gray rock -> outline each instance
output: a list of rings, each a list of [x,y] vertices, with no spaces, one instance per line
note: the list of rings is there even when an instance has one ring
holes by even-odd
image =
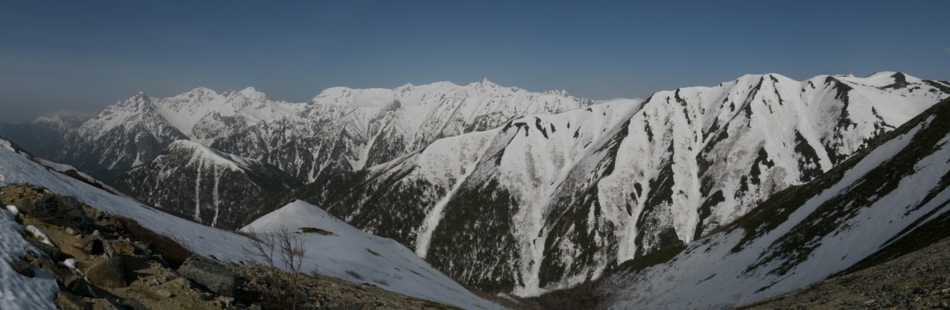
[[[22,260],[18,260],[11,263],[14,270],[23,275],[27,277],[32,278],[36,276],[33,270],[31,265],[27,262]]]
[[[94,310],[100,310],[98,309],[107,310],[124,310],[124,307],[119,304],[120,303],[111,297],[107,296],[105,298],[99,299],[94,299]]]
[[[182,276],[203,286],[215,293],[222,296],[233,297],[235,290],[235,275],[229,270],[217,263],[197,255],[191,255],[181,266],[178,271]]]
[[[111,258],[116,256],[116,252],[109,241],[102,238],[102,237],[98,230],[96,230],[91,234],[72,244],[72,246],[78,249],[81,249],[88,254],[95,255],[104,254]]]
[[[160,289],[156,291],[156,293],[157,295],[163,298],[170,298],[174,296],[174,295],[171,291],[164,289]]]
[[[120,257],[113,257],[107,259],[92,266],[86,271],[86,276],[92,284],[99,286],[112,288],[127,287],[128,285],[125,280],[124,265]]]
[[[43,270],[48,273],[61,284],[70,292],[84,297],[88,292],[85,280],[80,276],[75,274],[67,267],[54,263],[44,256],[38,256],[32,262],[33,266]]]
[[[82,208],[78,198],[46,194],[42,194],[35,197],[20,199],[16,205],[23,212],[37,219],[47,223],[59,226],[72,228],[81,230],[86,227],[91,220]]]
[[[147,245],[138,241],[133,241],[132,244],[136,251],[140,251],[143,255],[147,257],[152,255],[152,251],[149,249]]]
[[[85,303],[81,297],[66,291],[60,291],[57,295],[54,301],[58,309],[67,310],[86,310],[90,308],[88,304]]]
[[[126,239],[120,239],[118,240],[114,240],[110,242],[112,248],[114,249],[115,253],[127,255],[133,255],[136,249],[132,245],[130,241]]]
[[[233,306],[235,298],[231,297],[227,297],[221,296],[216,299],[215,304],[223,308],[229,308]]]
[[[62,261],[70,257],[63,253],[58,247],[54,246],[44,243],[36,241],[30,241],[30,243],[36,247],[42,252],[48,256],[54,261]]]
[[[130,310],[147,310],[149,309],[136,300],[130,298],[126,298],[126,299],[121,300],[120,305],[124,307],[125,309]]]

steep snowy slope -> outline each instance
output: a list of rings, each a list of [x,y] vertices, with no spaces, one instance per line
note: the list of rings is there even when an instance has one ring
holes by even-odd
[[[218,152],[197,143],[185,140],[180,140],[172,143],[151,163],[137,167],[122,175],[114,183],[118,190],[168,213],[174,214],[210,226],[226,229],[235,229],[264,214],[268,211],[247,203],[261,196],[302,185],[299,181],[275,167],[256,160]]]
[[[304,182],[309,182],[324,174],[353,170],[388,161],[421,148],[437,139],[496,127],[520,115],[557,113],[590,105],[590,100],[575,98],[562,91],[535,93],[515,88],[501,87],[484,79],[479,82],[461,86],[446,82],[419,86],[407,85],[393,89],[352,89],[340,87],[325,90],[308,103],[289,103],[273,100],[252,88],[218,94],[210,89],[200,88],[169,98],[152,98],[140,93],[132,98],[109,107],[81,126],[65,143],[61,149],[39,154],[67,163],[111,180],[122,171],[151,161],[174,140],[188,139],[220,151],[260,160],[284,170]]]
[[[779,192],[748,214],[720,232],[692,243],[672,259],[639,272],[619,273],[605,282],[604,291],[613,293],[614,309],[635,308],[673,309],[706,307],[717,308],[744,304],[789,291],[826,278],[865,260],[868,256],[895,246],[920,245],[921,236],[935,234],[946,236],[945,226],[950,222],[950,189],[950,125],[945,121],[950,115],[950,101],[943,101],[867,149],[857,153],[814,181]]]
[[[657,92],[645,101],[612,101],[556,115],[537,115],[514,119],[498,129],[438,140],[419,152],[368,169],[321,179],[298,193],[298,197],[326,207],[329,212],[366,231],[394,239],[412,248],[445,273],[488,291],[511,291],[524,297],[576,285],[626,261],[635,260],[659,249],[689,242],[742,215],[777,191],[811,180],[866,145],[869,140],[891,130],[946,96],[948,83],[924,81],[899,73],[883,72],[862,79],[851,76],[820,76],[800,82],[775,74],[745,76],[713,87],[695,87]]]
[[[419,259],[405,258],[412,251],[382,239],[358,234],[358,230],[344,227],[342,223],[328,218],[321,218],[307,224],[331,226],[338,238],[334,241],[341,245],[352,244],[368,245],[383,257],[381,258],[363,248],[342,246],[309,250],[302,269],[306,272],[317,270],[323,274],[355,282],[363,282],[346,273],[353,270],[365,276],[372,275],[373,279],[382,279],[391,284],[380,288],[419,298],[433,300],[469,309],[490,308],[492,304],[472,294]],[[243,247],[251,247],[246,237],[189,221],[148,207],[130,198],[109,193],[60,173],[51,168],[39,164],[27,154],[15,150],[7,140],[0,140],[0,185],[27,183],[48,188],[55,193],[72,196],[95,208],[133,219],[149,229],[183,240],[189,248],[202,255],[213,255],[223,262],[241,263],[251,259],[244,254]],[[12,279],[15,274],[5,267],[0,267],[0,286],[5,298],[0,305],[11,303],[10,298],[17,298],[30,308],[48,308],[56,286],[53,281]],[[314,207],[298,203],[283,211],[306,210],[312,215],[320,216]],[[13,248],[20,246],[19,239],[8,239],[4,233],[0,241],[0,247]],[[0,256],[1,264],[7,267],[19,250],[12,250],[8,256],[5,251]],[[403,272],[418,272],[421,276],[403,274]],[[376,244],[370,244],[365,240],[371,240]],[[358,262],[373,262],[371,265]],[[38,300],[34,304],[28,300]],[[0,220],[1,225],[7,220]],[[326,245],[332,243],[315,243]]]

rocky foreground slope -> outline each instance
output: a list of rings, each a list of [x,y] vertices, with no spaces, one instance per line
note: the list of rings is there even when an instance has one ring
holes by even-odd
[[[168,237],[142,227],[132,220],[105,213],[85,205],[70,197],[59,196],[47,190],[27,185],[0,186],[0,203],[18,208],[7,208],[18,212],[14,216],[32,247],[26,250],[26,255],[10,263],[19,274],[5,275],[16,277],[51,277],[61,289],[55,296],[46,296],[60,309],[124,309],[133,310],[156,309],[278,309],[290,306],[299,309],[454,309],[458,308],[394,293],[378,288],[379,284],[347,282],[315,273],[300,275],[299,289],[292,291],[288,288],[292,274],[258,265],[223,264],[215,260],[194,255],[190,250]],[[4,309],[27,309],[33,306],[12,303],[4,305]],[[282,301],[273,296],[276,286],[287,294]]]
[[[944,239],[927,247],[867,269],[827,280],[746,306],[737,309],[950,309],[950,239]]]

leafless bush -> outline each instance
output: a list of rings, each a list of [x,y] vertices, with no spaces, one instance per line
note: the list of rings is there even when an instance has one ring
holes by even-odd
[[[257,257],[265,264],[273,291],[266,298],[275,305],[284,309],[297,309],[297,286],[301,279],[303,259],[306,253],[302,240],[292,233],[286,227],[282,227],[275,232],[260,234],[252,229],[248,230],[247,235],[251,244],[251,248],[243,247],[244,251],[247,255]],[[288,279],[283,278],[279,267],[284,267],[289,275]]]

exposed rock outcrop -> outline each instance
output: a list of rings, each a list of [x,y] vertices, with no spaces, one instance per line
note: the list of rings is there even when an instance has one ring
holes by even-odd
[[[219,295],[230,297],[234,297],[235,285],[235,277],[234,273],[217,263],[197,255],[193,255],[177,270],[181,275],[207,288],[211,291]]]

